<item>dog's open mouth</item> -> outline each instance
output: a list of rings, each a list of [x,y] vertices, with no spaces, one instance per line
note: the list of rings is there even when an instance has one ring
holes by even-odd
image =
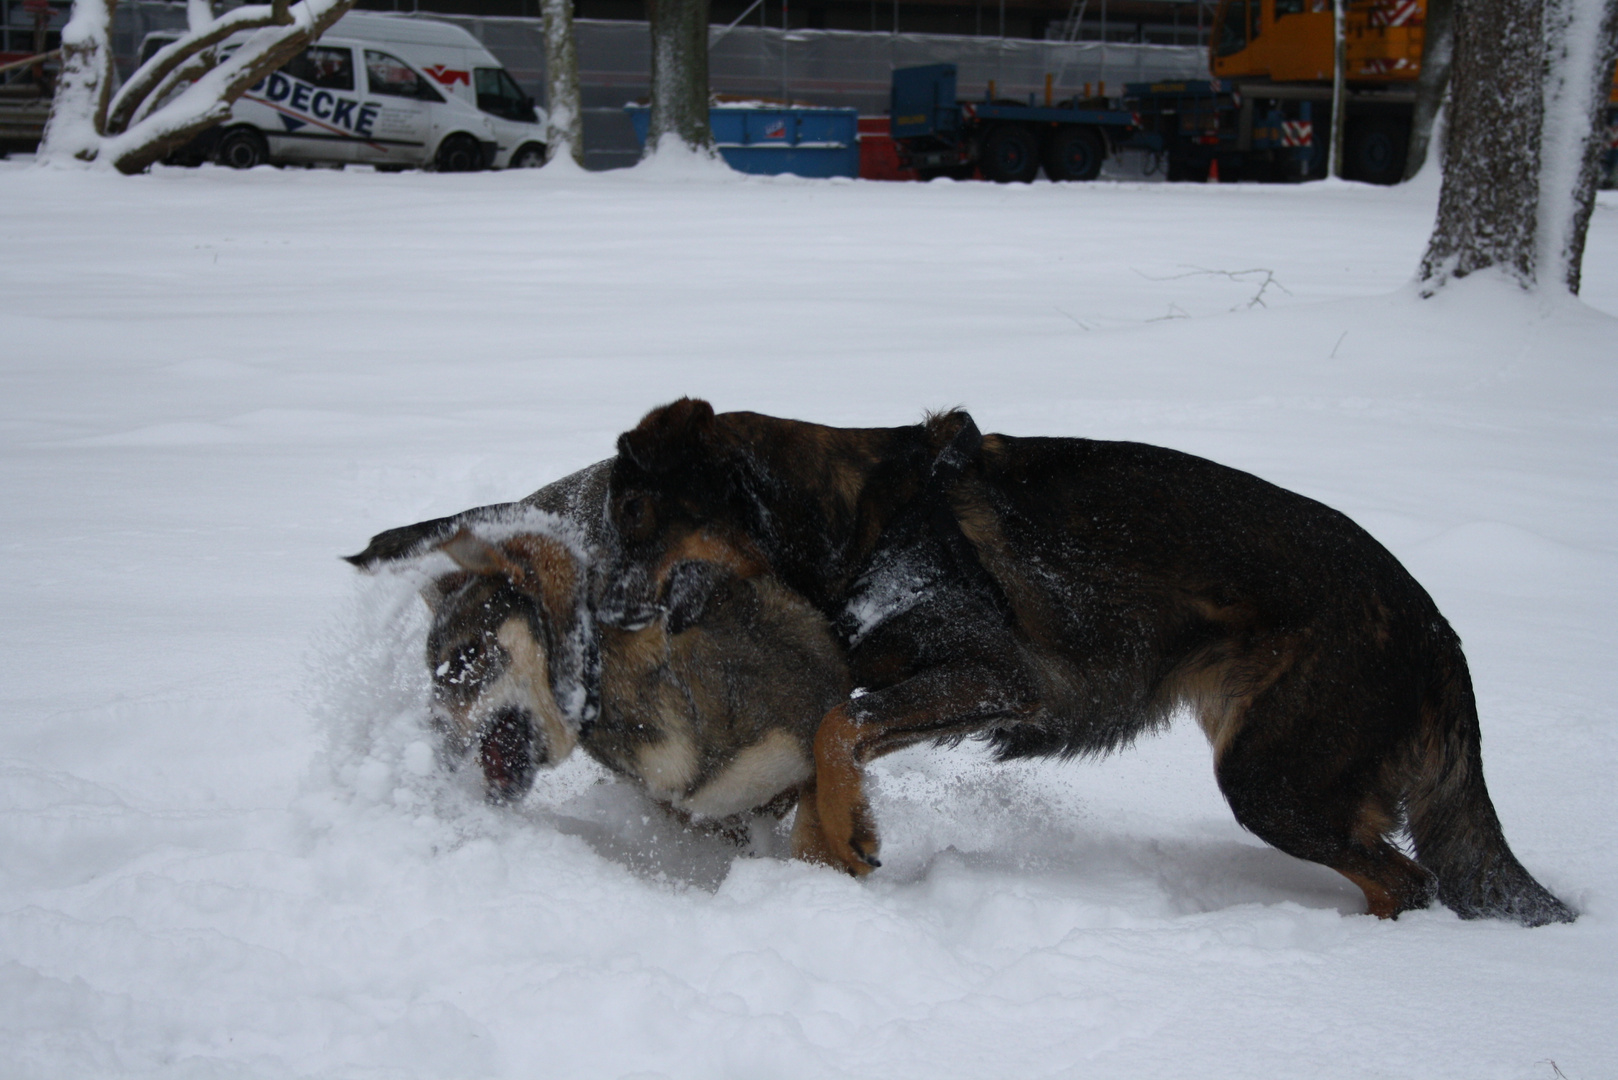
[[[480,760],[488,787],[488,795],[492,802],[503,803],[522,798],[531,784],[536,766],[530,713],[525,709],[512,704],[498,709],[489,722],[480,744]]]

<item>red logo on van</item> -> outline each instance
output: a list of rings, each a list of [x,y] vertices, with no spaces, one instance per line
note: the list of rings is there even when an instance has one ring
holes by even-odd
[[[438,64],[422,68],[426,73],[443,85],[452,86],[458,83],[470,84],[470,73],[466,71],[448,69],[444,64]]]

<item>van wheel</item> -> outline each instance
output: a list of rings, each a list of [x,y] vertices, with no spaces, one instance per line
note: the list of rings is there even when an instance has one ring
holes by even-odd
[[[250,169],[268,162],[267,144],[261,135],[253,129],[243,127],[234,129],[221,138],[215,157],[218,164],[238,169]]]
[[[511,155],[507,168],[539,168],[546,163],[547,148],[542,144],[536,143],[526,143],[521,146]]]
[[[434,159],[434,169],[440,172],[468,172],[481,170],[483,166],[483,154],[479,143],[472,136],[462,133],[457,133],[449,136],[442,142]]]

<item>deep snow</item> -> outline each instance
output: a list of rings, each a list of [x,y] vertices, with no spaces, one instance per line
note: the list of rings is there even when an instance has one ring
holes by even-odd
[[[910,184],[722,178],[674,168],[591,175],[565,170],[470,176],[205,169],[123,178],[0,162],[0,498],[7,509],[0,539],[0,1074],[9,1077],[1224,1077],[1597,1078],[1618,1075],[1617,803],[1618,623],[1618,198],[1602,194],[1590,232],[1583,304],[1527,298],[1495,280],[1471,279],[1424,303],[1409,288],[1437,196],[1425,187]],[[1378,923],[1337,875],[1267,849],[1231,821],[1193,724],[1097,763],[995,765],[972,747],[900,754],[873,769],[886,864],[866,882],[774,858],[743,858],[670,827],[637,793],[574,759],[515,811],[485,808],[465,775],[441,776],[422,728],[421,609],[405,577],[361,578],[337,559],[383,528],[519,495],[603,456],[647,408],[687,392],[737,407],[843,424],[908,424],[929,407],[968,405],[984,430],[1151,440],[1243,467],[1350,513],[1409,565],[1464,637],[1480,697],[1489,785],[1515,851],[1540,880],[1585,912],[1577,925],[1531,930],[1432,911]]]

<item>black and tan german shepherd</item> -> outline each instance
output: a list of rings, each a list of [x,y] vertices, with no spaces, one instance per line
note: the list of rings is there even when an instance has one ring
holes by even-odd
[[[661,578],[656,614],[634,627],[597,626],[590,611],[594,569],[609,550],[602,528],[607,469],[604,462],[512,504],[485,507],[380,534],[350,562],[365,568],[440,551],[459,567],[431,580],[422,593],[433,613],[425,660],[433,676],[433,717],[451,761],[476,751],[491,799],[505,802],[525,795],[538,768],[557,765],[578,747],[611,770],[634,780],[683,820],[702,822],[737,840],[746,816],[760,812],[782,817],[812,785],[812,740],[821,717],[850,692],[846,665],[828,622],[809,605],[769,577],[743,577],[727,566],[688,559]],[[818,852],[819,831],[814,829],[792,841],[800,855]]]
[[[654,411],[619,439],[608,504],[624,557],[601,617],[630,622],[643,617],[654,582],[684,558],[719,559],[773,575],[838,623],[859,694],[828,712],[816,733],[817,809],[831,859],[858,876],[879,865],[877,832],[862,790],[861,766],[881,754],[924,740],[984,736],[1005,756],[1103,754],[1164,723],[1181,707],[1193,712],[1214,748],[1217,779],[1239,823],[1282,851],[1335,868],[1364,890],[1370,912],[1386,918],[1440,900],[1463,917],[1496,916],[1532,925],[1572,920],[1576,913],[1539,885],[1510,853],[1483,781],[1475,700],[1459,640],[1426,593],[1390,553],[1343,514],[1242,472],[1172,450],[1134,443],[982,435],[964,411],[933,416],[920,426],[846,430],[748,413],[715,414],[707,402],[685,399]],[[1407,831],[1414,861],[1394,844]]]

